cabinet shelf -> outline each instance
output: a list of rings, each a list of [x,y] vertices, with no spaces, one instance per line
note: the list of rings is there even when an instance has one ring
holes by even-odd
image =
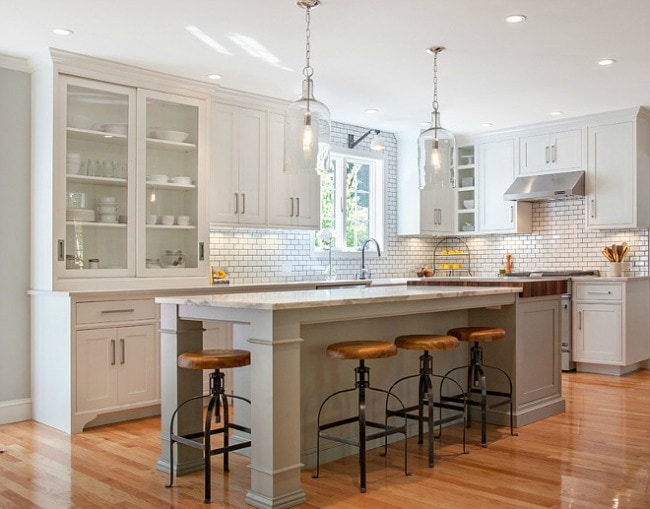
[[[195,230],[197,225],[156,225],[150,224],[152,225],[146,225],[146,229],[159,230]]]
[[[76,175],[68,174],[66,178],[68,183],[75,183],[99,185],[105,185],[121,187],[125,187],[127,184],[127,179],[123,178],[107,177],[90,176],[82,175]]]
[[[114,223],[83,221],[66,221],[66,226],[82,226],[87,227],[110,228],[126,228],[128,224],[124,223]]]
[[[192,184],[188,185],[184,184],[168,183],[163,183],[147,182],[146,184],[147,188],[165,189],[172,190],[189,190],[196,189],[197,186]]]
[[[178,142],[163,140],[155,138],[147,138],[146,140],[148,148],[154,148],[166,150],[179,151],[189,151],[197,149],[197,145],[193,143],[182,142]]]
[[[67,127],[67,133],[69,138],[74,139],[88,141],[93,141],[118,145],[126,145],[128,139],[127,135],[108,133],[104,131],[93,130],[70,127]]]

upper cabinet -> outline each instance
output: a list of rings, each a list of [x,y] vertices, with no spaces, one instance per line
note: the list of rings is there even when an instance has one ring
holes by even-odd
[[[134,287],[189,285],[191,281],[204,282],[208,262],[205,190],[209,96],[198,90],[187,89],[167,76],[158,80],[157,74],[78,56],[54,52],[54,64],[50,71],[35,73],[36,102],[46,118],[48,109],[52,112],[52,123],[39,122],[35,132],[36,156],[34,161],[35,202],[32,217],[34,231],[38,239],[33,246],[34,258],[41,260],[45,252],[51,252],[52,265],[38,263],[33,282],[35,288],[71,290],[123,288],[125,279]],[[43,92],[54,84],[54,95]]]
[[[217,224],[265,225],[267,218],[267,206],[266,197],[268,166],[268,116],[266,111],[222,103],[213,101],[211,123],[211,148],[209,212],[210,223]]]
[[[566,171],[583,169],[582,156],[582,129],[568,129],[563,130],[520,136],[519,141],[519,174],[524,175],[555,171]]]
[[[587,189],[586,206],[586,223],[588,227],[599,228],[648,228],[650,221],[649,207],[650,171],[650,116],[646,110],[638,109],[618,116],[605,116],[597,122],[592,122],[587,126],[588,140]]]
[[[502,196],[515,177],[516,158],[514,137],[504,139],[484,142],[478,144],[478,178],[477,183],[478,231],[485,233],[527,233],[532,231],[532,207],[531,203],[505,201]]]
[[[316,229],[320,228],[320,175],[287,174],[284,170],[284,114],[271,112],[269,116],[269,180],[268,207],[269,211],[268,222],[269,226],[294,227]]]

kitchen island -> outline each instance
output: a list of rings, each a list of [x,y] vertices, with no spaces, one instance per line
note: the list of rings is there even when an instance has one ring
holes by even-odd
[[[176,368],[176,358],[182,352],[202,349],[202,320],[232,322],[234,331],[234,346],[251,350],[251,367],[235,369],[235,377],[241,370],[244,375],[234,381],[237,391],[249,392],[252,400],[251,419],[253,445],[251,449],[251,487],[245,500],[249,505],[266,508],[290,507],[305,502],[305,495],[300,485],[300,469],[313,464],[316,413],[323,396],[331,391],[352,385],[352,366],[345,362],[331,363],[325,356],[325,345],[337,341],[359,339],[392,340],[398,334],[431,332],[443,333],[450,327],[484,324],[503,326],[508,336],[495,350],[500,365],[509,371],[522,361],[517,342],[517,295],[522,289],[517,287],[415,287],[400,285],[381,287],[359,287],[302,291],[166,297],[156,299],[161,305],[162,447],[158,468],[169,470],[167,422],[177,403],[201,392],[201,373]],[[395,358],[371,362],[373,386],[384,386],[401,375],[417,370],[417,352],[402,352]],[[201,468],[200,451],[181,449],[175,466],[180,474]],[[564,410],[560,394],[551,398],[543,396],[536,406],[535,420]],[[435,370],[466,363],[466,348],[461,348],[435,363]],[[184,415],[178,423],[183,430],[200,428],[200,415]],[[323,454],[326,461],[350,452],[331,448]]]

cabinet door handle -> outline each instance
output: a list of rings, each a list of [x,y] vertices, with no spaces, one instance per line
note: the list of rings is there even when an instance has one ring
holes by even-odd
[[[242,214],[245,214],[246,204],[246,200],[245,195],[246,197],[245,193],[242,193]]]
[[[112,356],[111,365],[115,365],[116,363],[116,344],[115,340],[111,340],[111,344]]]
[[[514,207],[512,204],[509,209],[509,222],[512,223],[514,222]]]
[[[551,148],[551,158],[552,162],[557,162],[557,145],[553,144]]]
[[[294,213],[294,198],[292,197],[290,197],[291,208],[290,217],[293,217]]]
[[[204,242],[199,242],[199,260],[202,261],[205,259],[205,255]]]
[[[121,353],[121,362],[120,362],[122,365],[125,364],[125,339],[123,338],[120,339]]]
[[[296,202],[297,206],[296,207],[296,217],[299,217],[300,215],[300,201],[299,197],[296,197]]]
[[[235,208],[234,213],[237,214],[239,213],[239,193],[234,193],[235,204]]]
[[[594,218],[595,218],[595,199],[592,199],[591,202],[591,217]]]
[[[545,149],[545,160],[547,164],[550,162],[550,158],[549,151],[550,153],[549,146],[546,146]]]
[[[582,331],[581,330],[583,329],[583,320],[582,314],[581,310],[578,314],[578,330]]]
[[[57,257],[58,261],[64,261],[65,259],[65,241],[60,239],[59,241],[58,239],[58,250]]]
[[[132,313],[136,310],[133,308],[125,308],[123,309],[119,309],[101,310],[101,314],[106,314],[125,313]]]

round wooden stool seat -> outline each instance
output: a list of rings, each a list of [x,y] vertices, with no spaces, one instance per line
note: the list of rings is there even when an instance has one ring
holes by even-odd
[[[491,342],[500,340],[505,337],[505,330],[500,328],[480,327],[462,327],[458,328],[450,329],[447,333],[452,336],[456,337],[459,341],[474,342]]]
[[[326,350],[326,355],[331,358],[340,360],[349,359],[368,359],[387,358],[397,355],[397,348],[393,343],[382,341],[350,341],[346,342],[342,342],[329,345]]]
[[[409,350],[442,351],[455,349],[459,347],[459,342],[457,338],[452,336],[431,334],[418,334],[414,335],[408,335],[400,336],[395,339],[395,345],[399,348]]]
[[[245,366],[250,364],[250,352],[246,350],[218,349],[205,350],[194,352],[186,352],[178,356],[177,365],[182,368],[202,370],[205,369],[219,369],[240,367]]]

